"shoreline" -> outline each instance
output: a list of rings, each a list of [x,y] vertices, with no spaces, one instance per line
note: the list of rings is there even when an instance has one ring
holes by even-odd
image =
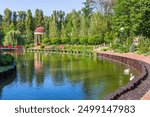
[[[106,96],[105,100],[112,100],[116,99],[121,100],[140,100],[145,94],[148,95],[149,94],[146,94],[150,89],[150,57],[146,57],[142,55],[140,55],[129,53],[122,54],[118,53],[108,52],[97,52],[98,59],[99,58],[103,58],[115,61],[120,62],[124,64],[128,65],[134,68],[140,72],[140,75],[136,78],[134,78],[134,80],[130,82],[126,85],[120,88],[116,91]],[[148,98],[143,98],[146,99],[150,99]],[[147,97],[149,96],[145,96]]]
[[[0,72],[0,81],[5,81],[3,80],[7,79],[8,76],[15,71],[16,71],[16,63],[14,61],[14,64],[9,66],[7,69]],[[6,67],[7,67],[7,66],[6,65]]]

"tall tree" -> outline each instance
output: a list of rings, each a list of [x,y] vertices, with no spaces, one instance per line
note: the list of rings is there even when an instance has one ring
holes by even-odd
[[[80,24],[81,22],[80,26],[81,24],[80,35],[81,36],[87,36],[88,35],[88,31],[89,25],[90,20],[93,9],[90,2],[88,0],[82,4],[84,4],[84,6],[81,11],[82,11],[81,20]]]
[[[16,28],[17,22],[17,13],[15,12],[13,12],[13,16],[12,21],[15,28]]]
[[[35,27],[39,26],[39,9],[36,9],[35,12],[34,20],[35,24]]]
[[[141,8],[138,10],[140,10],[138,14],[140,15],[141,13],[141,16],[138,29],[136,30],[138,30],[136,34],[145,36],[150,38],[150,0],[140,0],[139,3],[138,7],[139,6],[138,8]]]
[[[7,33],[9,30],[12,20],[11,19],[12,15],[12,11],[7,8],[4,10],[4,17],[2,26],[4,33]]]
[[[34,21],[35,19],[35,27],[42,26],[43,24],[44,16],[43,15],[43,11],[38,9],[36,9],[35,14]]]
[[[57,11],[53,11],[53,14],[52,14],[49,26],[49,34],[50,38],[56,37],[60,37],[60,33],[58,19],[58,15]]]
[[[71,13],[72,15],[71,20],[72,18],[72,25],[71,36],[70,34],[71,38],[71,41],[74,43],[78,42],[79,37],[78,33],[79,34],[80,25],[80,21],[78,11],[77,13],[74,9]]]
[[[45,33],[45,37],[48,38],[49,38],[49,26],[50,18],[46,16],[44,18],[44,23]]]
[[[90,24],[89,32],[89,36],[92,35],[100,35],[100,36],[104,34],[105,32],[106,34],[107,28],[107,21],[103,15],[102,16],[99,12],[96,12],[92,13]]]
[[[3,33],[2,29],[2,25],[3,19],[2,15],[0,15],[0,46],[2,43]]]
[[[34,30],[33,19],[31,10],[28,10],[27,12],[26,23],[25,21],[26,29],[27,43],[32,42],[33,42],[33,32]]]
[[[25,11],[18,11],[18,15],[17,28],[21,33],[23,35],[25,35],[26,34],[25,27],[26,13]]]
[[[143,35],[149,37],[150,37],[150,32],[149,34],[150,28],[150,19],[149,21],[150,13],[150,1],[148,0],[117,0],[114,10],[115,14],[113,17],[112,23],[113,31],[115,31],[119,33],[121,33],[121,29],[123,29],[122,32],[125,36],[130,37],[128,36]]]

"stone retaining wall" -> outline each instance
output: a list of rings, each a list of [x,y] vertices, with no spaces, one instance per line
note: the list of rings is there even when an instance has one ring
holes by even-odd
[[[11,66],[13,67],[11,67],[5,71],[1,72],[0,73],[0,82],[4,81],[8,78],[9,78],[10,75],[14,73],[12,72],[16,72],[16,63],[15,63]]]
[[[126,85],[122,87],[116,91],[112,93],[105,97],[105,100],[113,100],[117,99],[121,96],[130,91],[134,89],[139,85],[140,85],[142,81],[146,79],[148,76],[148,70],[146,66],[147,66],[147,63],[137,60],[125,57],[114,55],[112,55],[104,53],[97,53],[97,57],[100,58],[108,59],[111,60],[123,63],[124,64],[128,65],[137,70],[140,74],[139,76],[135,78],[130,82]]]

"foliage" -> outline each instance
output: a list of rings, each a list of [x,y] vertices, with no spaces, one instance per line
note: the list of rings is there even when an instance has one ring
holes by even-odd
[[[54,44],[60,44],[61,42],[60,38],[58,37],[53,37],[55,38],[51,38],[51,43]]]
[[[71,42],[69,41],[71,40],[67,37],[63,37],[65,38],[61,38],[61,42],[64,44]]]
[[[88,43],[93,45],[97,45],[103,43],[104,42],[102,37],[98,35],[93,35],[95,36],[91,36],[88,40]]]
[[[149,52],[150,54],[150,39],[143,37],[141,37],[139,46],[138,47],[138,51],[141,53],[148,53]]]
[[[150,37],[149,32],[148,34],[150,27],[150,22],[148,18],[149,16],[150,18],[150,7],[147,7],[150,5],[150,1],[148,0],[117,0],[117,2],[114,9],[115,13],[115,14],[113,18],[112,25],[113,23],[113,30],[117,32],[118,32],[122,31],[119,29],[123,28],[124,29],[123,32],[126,36],[138,35],[142,35],[148,37]]]
[[[113,39],[113,35],[112,32],[106,32],[104,36],[104,39],[105,43],[111,43]]]
[[[80,11],[72,10],[70,13],[66,14],[62,11],[55,11],[49,16],[44,16],[43,11],[37,8],[33,17],[31,10],[25,11],[19,11],[13,12],[9,9],[4,9],[4,16],[0,15],[0,44],[2,44],[2,40],[4,45],[25,45],[29,44],[34,43],[34,31],[36,27],[41,26],[45,27],[45,35],[43,41],[42,39],[42,44],[46,45],[53,44],[74,44],[95,45],[105,43],[111,45],[112,49],[123,52],[128,52],[128,51],[132,52],[137,51],[144,53],[150,49],[148,47],[149,41],[147,41],[150,37],[150,19],[149,21],[150,13],[150,0],[87,0],[83,3],[83,7]],[[134,45],[133,41],[135,37],[140,35],[144,37],[141,38],[139,46]],[[93,9],[98,9],[96,10]]]
[[[14,61],[14,57],[12,55],[8,54],[0,54],[0,65],[3,66],[9,65],[13,63]]]
[[[31,10],[28,10],[27,12],[27,16],[25,21],[26,31],[26,36],[28,43],[27,41],[28,45],[31,41],[32,39],[33,41],[33,29],[34,31],[33,23],[33,19],[32,15]]]
[[[43,44],[48,44],[52,41],[48,38],[44,38],[42,41]]]
[[[23,42],[23,38],[22,40],[21,33],[18,31],[17,31],[11,30],[13,31],[9,31],[6,35],[3,41],[3,44],[6,46],[13,45],[13,46],[17,45],[21,45]]]
[[[11,9],[6,8],[4,11],[4,16],[2,24],[2,28],[4,33],[6,33],[10,31],[10,26],[12,21],[11,20],[12,11],[9,10]]]
[[[88,44],[88,37],[86,36],[82,37],[81,36],[79,40],[80,44]]]

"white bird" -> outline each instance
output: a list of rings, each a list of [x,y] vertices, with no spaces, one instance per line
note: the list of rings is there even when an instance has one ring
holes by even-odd
[[[131,72],[130,76],[130,80],[131,82],[134,78],[134,76]]]
[[[130,71],[130,68],[128,68],[124,70],[124,74],[128,75]]]

